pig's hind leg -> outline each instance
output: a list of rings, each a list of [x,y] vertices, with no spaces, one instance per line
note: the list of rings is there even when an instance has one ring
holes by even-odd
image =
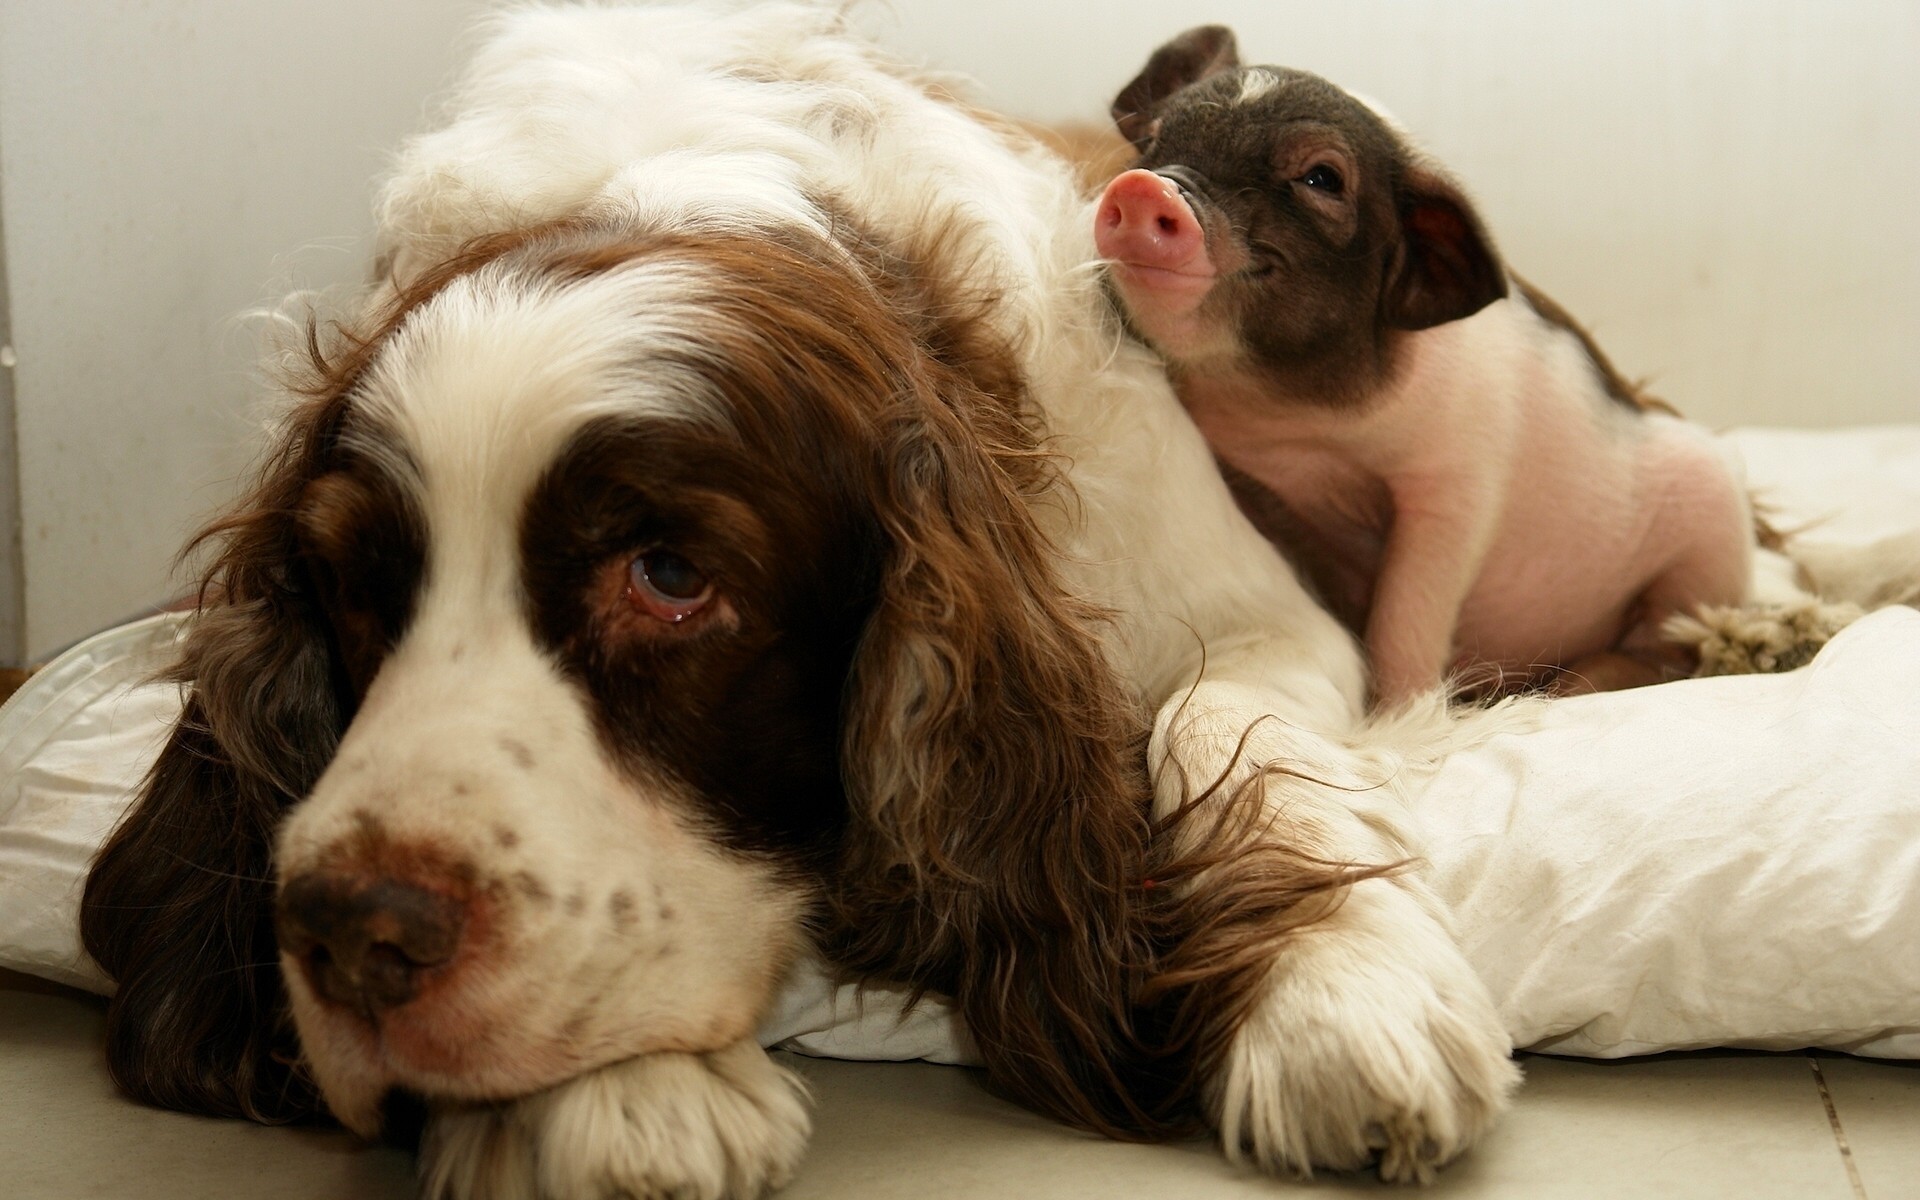
[[[1760,599],[1779,599],[1756,573],[1757,529],[1753,510],[1738,469],[1725,460],[1722,450],[1692,427],[1681,426],[1661,466],[1668,489],[1657,530],[1667,547],[1663,563],[1643,592],[1632,622],[1615,649],[1666,673],[1667,678],[1738,671],[1709,669],[1717,661],[1713,631],[1733,632],[1724,621],[1712,615],[1753,610]]]
[[[1662,664],[1657,665],[1645,656],[1610,650],[1586,656],[1559,668],[1554,674],[1550,684],[1550,693],[1555,696],[1581,695],[1622,690],[1668,681],[1686,675],[1685,670],[1675,671]]]
[[[1788,555],[1758,547],[1755,522],[1744,492],[1735,487],[1732,499],[1717,505],[1695,505],[1684,515],[1691,541],[1648,593],[1641,634],[1653,633],[1666,649],[1681,648],[1691,657],[1694,676],[1787,672],[1808,663],[1836,633],[1863,615],[1863,609],[1848,598],[1815,595],[1806,571]]]

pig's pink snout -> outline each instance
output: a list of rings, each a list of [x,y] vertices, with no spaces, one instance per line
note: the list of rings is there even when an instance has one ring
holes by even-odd
[[[1206,260],[1204,235],[1198,220],[1176,185],[1159,174],[1136,168],[1116,177],[1107,187],[1099,203],[1096,218],[1096,246],[1101,256],[1128,264],[1188,274],[1212,274],[1211,264]]]

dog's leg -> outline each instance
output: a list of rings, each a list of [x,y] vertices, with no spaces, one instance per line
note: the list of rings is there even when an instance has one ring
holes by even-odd
[[[1867,544],[1827,543],[1812,535],[1789,539],[1785,552],[1804,575],[1807,588],[1829,602],[1851,602],[1868,611],[1894,605],[1920,606],[1920,530],[1910,530],[1887,536]]]
[[[421,1150],[422,1197],[431,1200],[752,1200],[789,1182],[810,1139],[811,1121],[805,1085],[749,1040],[707,1054],[658,1053],[620,1062],[576,1077],[539,1094],[491,1105],[441,1107],[433,1113]]]
[[[1412,865],[1353,883],[1335,908],[1307,925],[1271,937],[1252,1000],[1213,1072],[1207,1103],[1228,1154],[1274,1172],[1308,1174],[1315,1168],[1355,1169],[1374,1163],[1388,1181],[1424,1181],[1492,1126],[1518,1079],[1509,1039],[1486,990],[1454,943],[1442,905]],[[1164,707],[1155,730],[1156,807],[1163,818],[1220,778],[1209,804],[1229,803],[1257,787],[1265,834],[1314,859],[1367,865],[1403,862],[1411,853],[1397,831],[1399,779],[1392,754],[1369,751],[1364,727],[1349,741],[1339,716],[1348,707],[1324,682],[1299,676],[1298,656],[1244,649],[1208,662],[1206,681]],[[1195,879],[1192,890],[1247,885],[1226,876],[1240,867],[1231,856]],[[1187,820],[1174,828],[1205,837],[1208,822]],[[1208,947],[1196,946],[1193,961],[1209,958]]]
[[[1809,663],[1834,635],[1864,614],[1862,608],[1849,602],[1830,603],[1813,597],[1795,602],[1721,607],[1704,605],[1693,613],[1672,616],[1662,625],[1661,635],[1697,654],[1699,676],[1787,672]]]

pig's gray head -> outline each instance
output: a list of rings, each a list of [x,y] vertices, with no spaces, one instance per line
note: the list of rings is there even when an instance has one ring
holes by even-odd
[[[1463,191],[1365,103],[1320,77],[1286,68],[1241,66],[1231,30],[1205,25],[1163,45],[1113,103],[1114,121],[1139,152],[1138,166],[1109,185],[1096,217],[1101,252],[1114,263],[1112,283],[1135,330],[1180,367],[1191,371],[1240,370],[1267,377],[1290,397],[1337,405],[1361,402],[1391,369],[1399,334],[1464,318],[1507,294],[1506,272]]]

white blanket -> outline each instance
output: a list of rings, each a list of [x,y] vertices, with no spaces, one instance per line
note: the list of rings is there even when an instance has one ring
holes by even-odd
[[[1450,757],[1415,801],[1428,861],[1467,952],[1490,986],[1518,1046],[1604,1057],[1704,1046],[1827,1047],[1892,1057],[1920,1057],[1920,693],[1920,611],[1890,608],[1847,629],[1808,667],[1791,675],[1710,679],[1554,702],[1535,727]],[[158,617],[93,638],[40,674],[0,715],[0,965],[100,991],[108,985],[77,945],[77,897],[88,859],[122,812],[179,708],[175,689],[141,681],[165,660],[178,619]],[[1850,546],[1920,529],[1920,426],[1824,433],[1749,431],[1734,438],[1785,525],[1831,517],[1813,536]],[[972,1061],[963,1031],[937,1000],[902,1016],[898,992],[838,986],[813,967],[800,969],[761,1032],[763,1042],[832,1057]]]

